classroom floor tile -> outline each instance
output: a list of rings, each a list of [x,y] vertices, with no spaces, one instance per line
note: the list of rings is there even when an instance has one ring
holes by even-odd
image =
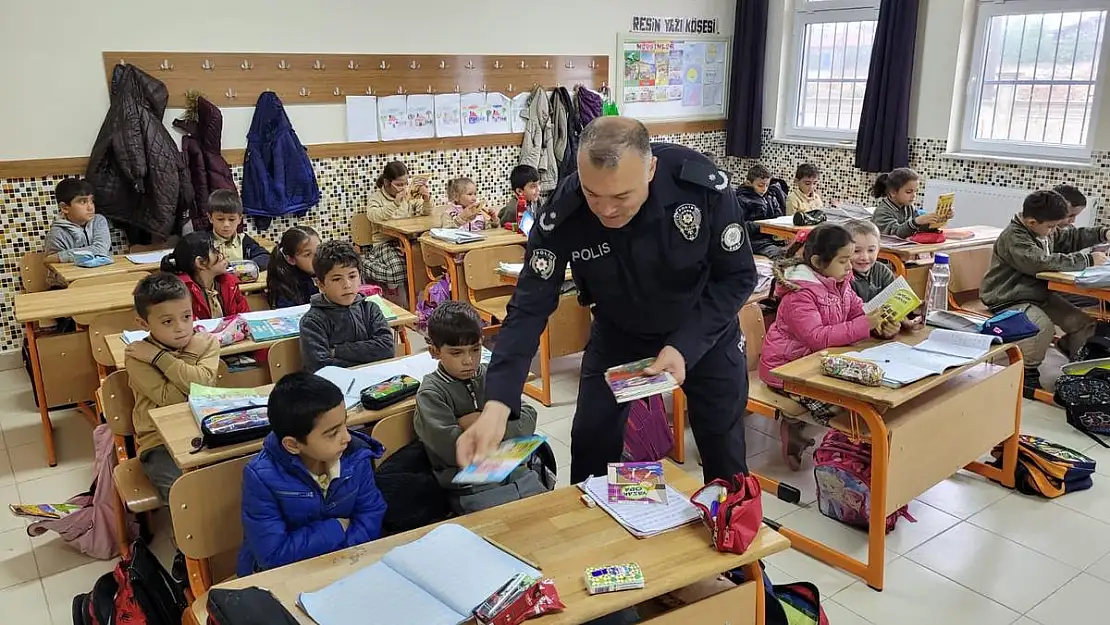
[[[796,510],[778,519],[783,526],[824,544],[862,562],[866,562],[868,551],[867,533],[823,516],[815,507],[796,508]],[[889,563],[900,556],[888,548],[885,553],[885,561]],[[903,522],[899,523],[896,532],[904,531]]]
[[[93,585],[103,574],[111,572],[115,565],[115,561],[94,561],[85,565],[43,578],[42,583],[47,603],[54,625],[72,625],[72,600],[75,595],[88,592],[92,589]]]
[[[975,474],[962,471],[941,482],[920,496],[918,500],[956,517],[964,520],[1006,496],[1010,492],[995,483]]]
[[[748,469],[763,476],[797,488],[800,492],[800,504],[807,505],[816,502],[816,487],[813,475],[812,448],[803,455],[803,461],[800,471],[792,472],[782,459],[780,451],[776,446],[770,450],[748,458]]]
[[[822,605],[830,624],[841,625],[873,625],[871,622],[849,610],[835,601],[822,599]]]
[[[787,583],[800,580],[812,583],[818,587],[822,598],[831,597],[856,582],[857,578],[836,568],[830,566],[798,551],[793,549],[773,555],[764,561],[783,573],[782,579],[772,577],[774,583]],[[838,622],[830,616],[831,622]]]
[[[8,505],[21,503],[17,485],[13,483],[6,486],[0,486],[0,532],[15,529],[20,529],[25,527],[25,523],[22,518],[7,513]]]
[[[1011,494],[970,518],[968,522],[1074,567],[1084,569],[1110,552],[1110,525],[1051,502],[1015,494]],[[1100,491],[1105,497],[1110,491],[1105,486]]]
[[[1089,567],[1086,572],[1105,581],[1110,582],[1110,553],[1099,560],[1099,561]]]
[[[1071,625],[1079,623],[1093,623],[1106,622],[1106,600],[1110,595],[1110,583],[1087,574],[1081,574],[1072,580],[1051,596],[1029,612],[1028,616],[1042,625]]]
[[[24,528],[17,528],[0,533],[0,589],[12,587],[39,578],[31,542]]]
[[[35,580],[0,591],[0,614],[4,614],[5,622],[23,625],[51,625],[52,621],[41,581]],[[72,623],[72,618],[68,621],[59,621],[68,625]]]
[[[569,447],[570,441],[571,430],[573,418],[571,417],[548,422],[538,427],[538,431],[547,435],[551,439],[555,439]]]

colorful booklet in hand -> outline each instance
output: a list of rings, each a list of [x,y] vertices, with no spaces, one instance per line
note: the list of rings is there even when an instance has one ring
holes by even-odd
[[[10,512],[17,516],[44,519],[60,519],[76,511],[81,509],[81,506],[73,504],[9,504]]]
[[[546,437],[542,435],[534,435],[527,437],[510,439],[502,442],[499,448],[492,454],[481,460],[461,469],[451,481],[456,484],[479,484],[500,482],[509,476],[519,465],[530,457],[545,441]]]
[[[667,503],[666,485],[661,462],[629,462],[625,463],[608,463],[608,502],[613,503],[623,503],[627,502],[644,503]]]
[[[672,391],[679,386],[671,374],[665,372],[654,375],[645,375],[644,371],[655,361],[654,357],[611,368],[605,372],[605,380],[613,392],[618,404]]]
[[[366,297],[376,304],[387,321],[391,321],[397,319],[397,314],[393,307],[386,303],[382,296],[377,294]]]
[[[869,314],[876,309],[882,308],[886,309],[885,317],[892,322],[900,322],[921,306],[922,302],[913,290],[904,277],[900,276],[898,278],[870,300],[864,304],[864,311]]]

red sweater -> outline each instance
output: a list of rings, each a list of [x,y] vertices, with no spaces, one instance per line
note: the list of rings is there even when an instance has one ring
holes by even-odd
[[[238,278],[230,274],[223,274],[215,278],[215,284],[224,317],[251,311],[245,297],[240,291]],[[201,320],[213,318],[204,289],[201,285],[197,283],[187,274],[177,274],[188,288],[191,295],[193,315],[195,320]]]

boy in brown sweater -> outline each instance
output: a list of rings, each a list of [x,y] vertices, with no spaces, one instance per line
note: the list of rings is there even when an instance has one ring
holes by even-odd
[[[216,378],[219,361],[219,342],[209,333],[194,333],[192,308],[188,289],[179,278],[169,273],[156,273],[140,281],[134,292],[134,304],[140,326],[151,333],[146,339],[132,343],[125,350],[125,365],[135,397],[133,417],[137,450],[144,471],[166,503],[171,485],[182,472],[167,450],[149,415],[151,409],[187,402],[190,383],[211,384]]]

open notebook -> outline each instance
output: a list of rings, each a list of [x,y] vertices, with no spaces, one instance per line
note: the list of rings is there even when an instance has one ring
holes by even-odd
[[[578,485],[596,504],[627,530],[638,538],[650,537],[682,526],[700,519],[699,513],[686,496],[669,485],[666,486],[666,504],[622,503],[610,503],[608,499],[609,495],[609,481],[606,475],[589,478]]]
[[[949,368],[966,365],[980,359],[989,352],[993,343],[999,343],[1000,339],[994,336],[939,329],[933,330],[929,338],[914,347],[894,340],[859,352],[851,352],[843,355],[871,361],[880,365],[884,371],[883,386],[898,388],[933,375],[939,375]]]
[[[470,619],[472,610],[519,572],[539,578],[541,573],[490,544],[474,533],[458,525],[447,524],[437,528],[418,540],[390,551],[377,563],[362,569],[316,592],[301,594],[298,599],[299,606],[320,625],[456,625]]]
[[[399,375],[407,375],[419,381],[423,380],[424,376],[436,370],[438,363],[427,351],[421,353],[356,368],[345,368],[330,366],[321,368],[314,374],[330,381],[344,392],[346,405],[349,409],[361,403],[361,390]],[[482,351],[481,364],[488,365],[493,354],[483,347]]]

